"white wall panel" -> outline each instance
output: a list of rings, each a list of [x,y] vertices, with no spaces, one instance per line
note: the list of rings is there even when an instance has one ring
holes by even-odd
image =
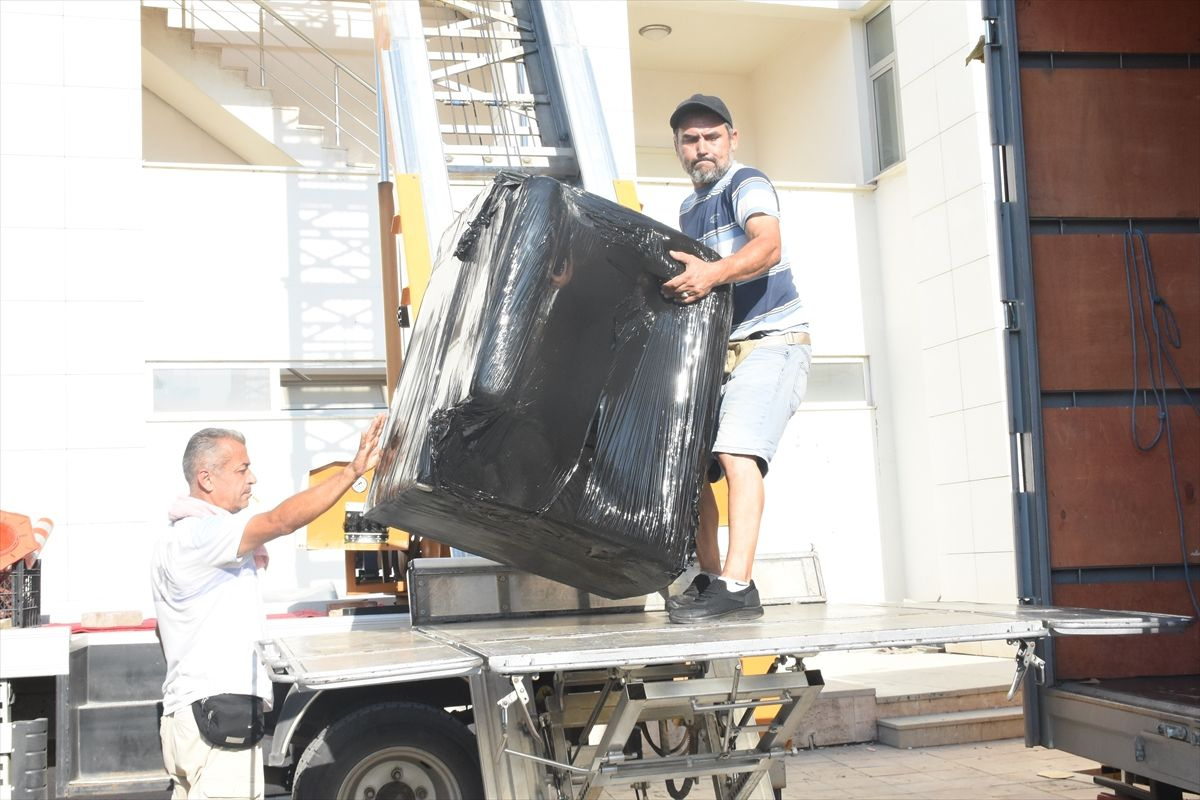
[[[930,478],[935,485],[969,480],[967,441],[963,412],[951,412],[929,418],[929,445],[931,468]]]
[[[913,239],[920,243],[920,250],[915,256],[913,266],[915,279],[921,281],[947,273],[951,268],[949,232],[945,205],[937,205],[927,211],[912,216]]]
[[[957,268],[953,272],[954,293],[956,298],[954,312],[958,337],[965,337],[996,329],[999,321],[999,305],[993,290],[994,277],[990,270],[994,265],[988,258],[983,257]]]
[[[980,141],[976,115],[972,115],[942,131],[940,135],[941,153],[945,191],[947,198],[954,198],[973,188],[978,187],[983,181],[983,174],[985,153]]]
[[[972,529],[974,537],[974,550],[979,553],[1006,553],[1012,556],[1014,547],[1012,486],[1009,478],[1005,477],[969,481],[970,493]]]
[[[1009,475],[1010,459],[1008,436],[1008,419],[1006,406],[1001,402],[968,409],[963,413],[968,461],[968,475],[971,480],[990,479]]]
[[[1000,332],[993,328],[980,333],[963,337],[957,341],[960,358],[962,394],[964,407],[969,408],[992,403],[1004,402],[1006,397],[1005,371],[1003,357],[1003,346]]]
[[[64,152],[67,131],[65,125],[65,89],[61,86],[7,83],[0,95],[0,155],[24,155],[61,156]]]
[[[69,229],[64,232],[65,247],[64,256],[65,285],[64,294],[67,301],[87,301],[142,302],[148,273],[163,268],[166,264],[148,263],[142,234],[139,230],[121,229]]]
[[[5,385],[0,410],[0,438],[6,450],[26,453],[42,450],[61,450],[69,445],[65,426],[46,423],[51,420],[67,420],[69,409],[66,381],[62,375],[8,374],[3,379]],[[41,516],[32,511],[25,511],[0,505],[5,510]],[[7,481],[15,475],[0,475],[0,482]],[[19,337],[27,341],[31,338],[27,334]]]
[[[0,300],[7,302],[62,300],[65,294],[65,267],[66,233],[60,228],[6,228],[0,239]]]
[[[79,157],[141,159],[141,87],[104,88],[69,86],[62,91],[65,105],[66,154]]]
[[[67,311],[63,304],[54,302],[0,300],[0,364],[3,376],[18,375],[56,375],[65,372],[69,347],[69,340],[67,328]],[[4,404],[10,390],[0,380],[0,409]],[[62,420],[46,420],[49,425],[60,425]]]
[[[934,490],[933,524],[939,551],[948,554],[968,554],[974,552],[974,539],[972,525],[972,499],[969,482],[939,484]]]
[[[871,602],[885,599],[883,547],[879,533],[879,510],[874,467],[874,412],[870,410],[803,410],[794,417],[766,480],[766,500],[758,553],[792,553],[817,550],[830,602]]]
[[[954,308],[955,300],[952,274],[946,273],[920,282],[917,287],[919,317],[913,321],[917,326],[918,340],[922,347],[933,347],[953,341],[957,336]]]
[[[70,375],[65,378],[65,394],[69,413],[64,415],[66,440],[72,448],[120,448],[145,445],[146,427],[150,404],[144,376],[140,371],[132,374],[104,374]],[[141,494],[143,482],[139,479],[131,491]]]
[[[0,80],[5,84],[20,84],[50,86],[62,86],[64,77],[64,24],[60,9],[55,13],[40,13],[41,3],[12,4],[0,1],[0,14],[4,15],[0,28]],[[48,2],[44,7],[48,10],[54,7]]]
[[[900,89],[902,116],[903,137],[906,148],[910,151],[919,147],[937,136],[940,130],[937,88],[935,73],[929,71],[915,78]]]
[[[959,366],[959,350],[957,341],[951,341],[944,344],[924,349],[922,353],[922,368],[925,379],[923,383],[926,409],[929,416],[934,416],[963,410],[962,383]]]
[[[100,16],[89,16],[87,10],[93,6],[92,0],[67,3],[62,27],[63,83],[68,86],[137,89],[141,86],[140,18],[136,15],[104,16],[105,11],[112,9],[101,2],[94,5]],[[128,11],[137,4],[131,2],[124,5]],[[127,119],[115,120],[119,124],[129,123]]]
[[[66,182],[66,165],[62,157],[11,155],[2,157],[4,178],[0,183],[0,226],[7,228],[63,228],[66,214],[66,200],[64,193]]]

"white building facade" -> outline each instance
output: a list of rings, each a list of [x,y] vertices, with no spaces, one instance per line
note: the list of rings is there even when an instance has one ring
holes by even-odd
[[[197,32],[198,49],[161,9],[132,0],[3,0],[0,11],[0,508],[57,521],[43,558],[42,613],[60,622],[92,610],[149,609],[148,550],[171,497],[186,491],[178,462],[188,435],[204,426],[234,427],[246,433],[264,509],[305,485],[309,470],[350,455],[360,428],[382,403],[384,328],[392,319],[382,300],[374,140],[343,122],[347,138],[331,143],[329,122],[292,109],[285,89],[248,71],[230,77],[235,58]],[[688,186],[673,156],[666,120],[677,101],[699,90],[724,97],[741,133],[739,159],[767,171],[779,187],[789,248],[803,272],[816,358],[811,391],[772,469],[760,553],[818,550],[831,601],[922,599],[1012,601],[1015,591],[1007,415],[988,125],[982,64],[965,60],[984,30],[978,0],[698,2],[571,0],[578,32],[588,51],[621,177],[635,180],[645,213],[671,223]],[[279,2],[271,5],[358,76],[374,81],[369,7],[359,2]],[[307,550],[302,532],[273,543],[267,590],[278,603],[345,593],[341,552]],[[637,32],[651,23],[671,27],[668,37],[651,41]]]

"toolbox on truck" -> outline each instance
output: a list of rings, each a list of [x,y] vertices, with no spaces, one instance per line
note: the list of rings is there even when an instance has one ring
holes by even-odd
[[[682,234],[629,209],[548,178],[503,173],[445,235],[384,431],[384,453],[368,496],[366,515],[372,521],[434,538],[468,552],[611,598],[631,597],[663,588],[683,570],[697,522],[699,491],[710,447],[731,313],[731,295],[725,286],[695,304],[679,305],[660,296],[661,283],[683,270],[667,251],[686,251],[712,261],[716,254]]]

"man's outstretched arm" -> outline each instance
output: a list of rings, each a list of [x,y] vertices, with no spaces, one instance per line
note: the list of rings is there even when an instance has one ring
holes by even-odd
[[[288,498],[273,509],[256,515],[249,520],[244,530],[238,553],[240,557],[271,540],[292,532],[308,524],[334,505],[360,476],[378,464],[380,457],[379,442],[386,414],[380,412],[361,436],[355,458],[335,475]]]

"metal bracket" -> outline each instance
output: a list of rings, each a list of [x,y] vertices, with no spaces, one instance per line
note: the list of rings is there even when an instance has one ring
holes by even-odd
[[[1005,299],[1001,301],[1002,305],[1004,320],[1004,330],[1010,332],[1016,332],[1021,330],[1021,324],[1018,301]]]
[[[508,708],[515,703],[519,707],[530,736],[539,742],[538,733],[540,729],[533,719],[529,709],[530,701],[530,696],[524,684],[524,676],[515,675],[510,677],[514,690],[498,700],[497,704],[501,710],[503,726],[507,727],[507,716]]]
[[[510,705],[519,700],[523,703],[529,703],[529,695],[524,685],[522,676],[512,676],[511,681],[514,687],[512,691],[497,701],[497,705],[503,710],[507,710]]]
[[[1036,671],[1035,682],[1039,685],[1044,685],[1045,679],[1045,661],[1035,654],[1035,644],[1027,640],[1018,640],[1019,647],[1015,657],[1017,663],[1016,672],[1007,694],[1007,700],[1012,700],[1016,693],[1026,674],[1031,667]],[[1009,643],[1014,643],[1014,640],[1009,640]]]

